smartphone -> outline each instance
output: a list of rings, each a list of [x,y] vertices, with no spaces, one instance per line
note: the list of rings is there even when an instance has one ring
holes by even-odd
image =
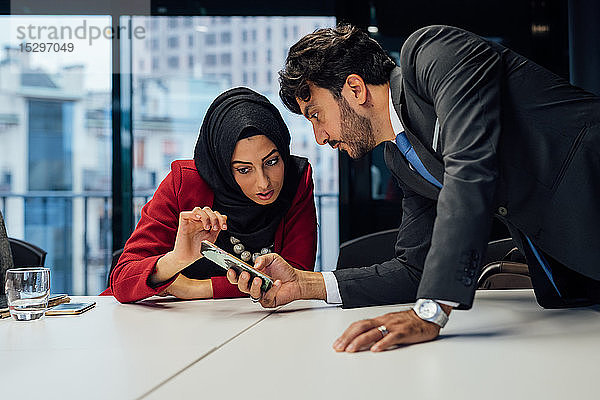
[[[251,277],[250,283],[256,277],[262,278],[261,292],[267,292],[272,287],[273,283],[272,279],[268,276],[258,271],[248,264],[225,251],[208,241],[204,240],[201,244],[201,254],[218,265],[226,270],[231,268],[239,275],[243,271],[247,271]]]
[[[77,303],[79,302],[70,303],[66,303],[60,304],[54,307],[47,310],[45,315],[73,315],[80,314],[94,307],[96,303],[94,300],[89,302],[85,302]]]

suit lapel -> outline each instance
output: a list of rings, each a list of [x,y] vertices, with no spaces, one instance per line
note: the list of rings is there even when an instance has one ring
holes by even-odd
[[[437,200],[439,192],[439,189],[427,181],[419,174],[410,169],[408,162],[396,145],[392,142],[387,142],[385,145],[384,157],[387,167],[395,177],[411,188],[415,192],[425,197],[435,200]]]
[[[443,163],[438,160],[435,156],[421,141],[412,131],[408,123],[409,120],[406,114],[406,108],[405,93],[402,82],[401,69],[397,66],[392,72],[390,76],[390,86],[394,108],[401,122],[408,139],[422,163],[427,169],[438,181],[443,183],[443,178],[444,170]],[[430,183],[417,172],[409,168],[406,161],[403,169],[402,174],[406,178],[408,174],[413,177],[412,182],[425,187],[419,190],[412,184],[409,186],[420,192],[432,193],[431,188],[435,196],[427,195],[425,196],[436,200],[439,193],[439,189]],[[420,121],[411,121],[417,124]]]

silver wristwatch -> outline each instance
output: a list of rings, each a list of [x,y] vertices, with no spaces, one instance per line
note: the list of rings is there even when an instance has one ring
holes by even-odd
[[[433,300],[427,299],[418,299],[413,308],[418,317],[426,321],[431,322],[443,328],[446,324],[448,320],[448,316],[437,302]]]

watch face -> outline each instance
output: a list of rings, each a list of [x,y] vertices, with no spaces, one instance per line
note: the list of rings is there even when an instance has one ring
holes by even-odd
[[[437,311],[437,304],[433,301],[426,301],[421,304],[419,308],[419,315],[423,318],[432,318],[436,315]]]

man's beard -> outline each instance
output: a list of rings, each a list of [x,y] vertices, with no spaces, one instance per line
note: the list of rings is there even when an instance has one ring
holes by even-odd
[[[340,125],[341,129],[341,140],[347,147],[347,153],[352,159],[357,159],[362,157],[373,149],[376,145],[371,122],[368,118],[362,116],[355,112],[344,97],[340,96],[338,102],[340,109],[340,113],[341,121]]]

